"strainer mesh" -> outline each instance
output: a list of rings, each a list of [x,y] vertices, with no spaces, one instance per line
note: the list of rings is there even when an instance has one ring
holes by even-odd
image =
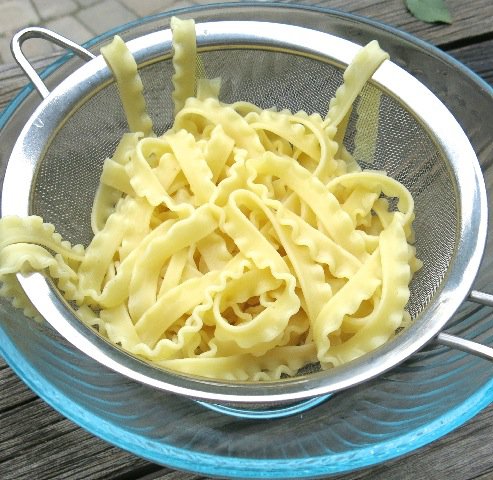
[[[357,104],[354,108],[345,139],[346,148],[357,155],[363,167],[383,170],[404,184],[411,192],[415,201],[416,218],[415,224],[417,255],[424,263],[424,267],[415,277],[411,286],[411,298],[408,308],[414,319],[437,290],[446,273],[453,254],[458,217],[455,185],[449,172],[446,161],[428,133],[407,109],[386,93],[381,93],[376,143],[369,147],[361,138],[366,139],[376,131],[370,115],[368,122],[358,121]],[[127,127],[115,84],[110,84],[80,104],[54,135],[39,166],[32,194],[32,211],[49,222],[54,223],[60,233],[71,242],[88,244],[92,235],[90,227],[90,211],[104,158],[110,156]],[[203,52],[202,58],[208,77],[220,76],[222,80],[221,99],[226,102],[246,100],[265,108],[272,106],[325,114],[331,98],[342,81],[342,69],[324,61],[297,54],[269,50],[237,49],[217,49],[219,50]],[[162,59],[141,69],[149,113],[154,122],[156,134],[163,133],[172,123],[171,85],[172,65],[169,59]],[[358,102],[380,95],[375,86],[367,84]]]

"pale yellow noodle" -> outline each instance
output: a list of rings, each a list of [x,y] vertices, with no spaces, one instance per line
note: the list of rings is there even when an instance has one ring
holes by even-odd
[[[145,100],[143,94],[143,85],[137,69],[137,65],[132,55],[126,46],[124,41],[116,35],[111,43],[101,48],[101,54],[112,71],[117,82],[122,103],[128,123],[130,131],[135,132],[141,132],[145,135],[151,135],[153,130],[152,121],[147,113]]]

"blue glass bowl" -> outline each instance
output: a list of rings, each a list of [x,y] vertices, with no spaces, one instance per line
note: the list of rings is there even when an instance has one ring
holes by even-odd
[[[11,367],[38,395],[62,414],[98,437],[155,463],[208,475],[248,478],[304,478],[345,472],[383,462],[414,450],[446,434],[472,417],[493,400],[493,380],[490,363],[470,355],[431,344],[395,369],[372,381],[326,398],[312,400],[309,410],[290,406],[275,418],[265,419],[263,414],[222,410],[146,387],[109,370],[82,354],[70,345],[47,325],[28,321],[7,303],[0,301],[0,352]],[[174,14],[202,21],[217,19],[269,20],[314,28],[339,35],[361,44],[377,38],[393,59],[419,78],[450,108],[468,134],[482,164],[487,186],[492,184],[493,167],[486,156],[492,144],[487,125],[478,119],[493,117],[493,93],[491,88],[461,64],[422,41],[396,30],[363,18],[315,7],[250,3],[189,8],[147,18],[112,31],[89,42],[84,46],[96,50],[101,43],[117,32],[124,38],[132,38],[159,29],[164,19]],[[493,315],[489,308],[464,304],[447,326],[448,332],[489,344],[493,344]],[[40,100],[27,86],[0,116],[0,150],[3,171],[16,132]],[[71,69],[77,68],[77,61],[69,55],[50,66],[44,73],[48,83],[56,83]],[[486,246],[485,260],[477,279],[477,287],[486,290],[491,283],[492,240]]]

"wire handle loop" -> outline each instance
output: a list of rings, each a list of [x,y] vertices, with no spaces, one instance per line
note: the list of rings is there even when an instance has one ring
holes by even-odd
[[[96,57],[92,53],[74,42],[50,30],[40,27],[28,27],[15,34],[11,43],[11,50],[15,60],[33,84],[36,89],[44,100],[51,93],[41,78],[22,51],[22,46],[25,41],[32,38],[39,38],[50,41],[54,44],[71,51],[87,62]]]

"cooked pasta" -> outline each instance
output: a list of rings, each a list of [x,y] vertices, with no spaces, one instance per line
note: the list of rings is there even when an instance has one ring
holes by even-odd
[[[44,271],[54,279],[65,298],[74,302],[80,319],[129,352],[159,366],[188,374],[231,380],[267,380],[296,375],[300,368],[317,362],[324,369],[346,363],[384,344],[410,319],[406,311],[412,274],[421,266],[412,244],[413,198],[404,186],[381,172],[361,170],[342,142],[352,106],[364,85],[387,56],[374,41],[362,49],[348,68],[326,116],[272,109],[263,110],[247,102],[228,104],[220,101],[220,80],[198,79],[193,21],[172,20],[175,74],[173,78],[175,115],[174,126],[160,137],[155,137],[142,94],[142,85],[134,60],[119,37],[101,51],[116,78],[129,126],[113,156],[105,160],[91,218],[94,237],[86,249],[68,244],[37,216],[24,219],[9,217],[1,219],[0,268],[1,294],[9,297],[32,318],[37,314],[16,284],[16,272]],[[388,197],[398,198],[396,210],[389,207]],[[367,159],[375,151],[366,144]],[[369,138],[376,138],[376,126]]]

